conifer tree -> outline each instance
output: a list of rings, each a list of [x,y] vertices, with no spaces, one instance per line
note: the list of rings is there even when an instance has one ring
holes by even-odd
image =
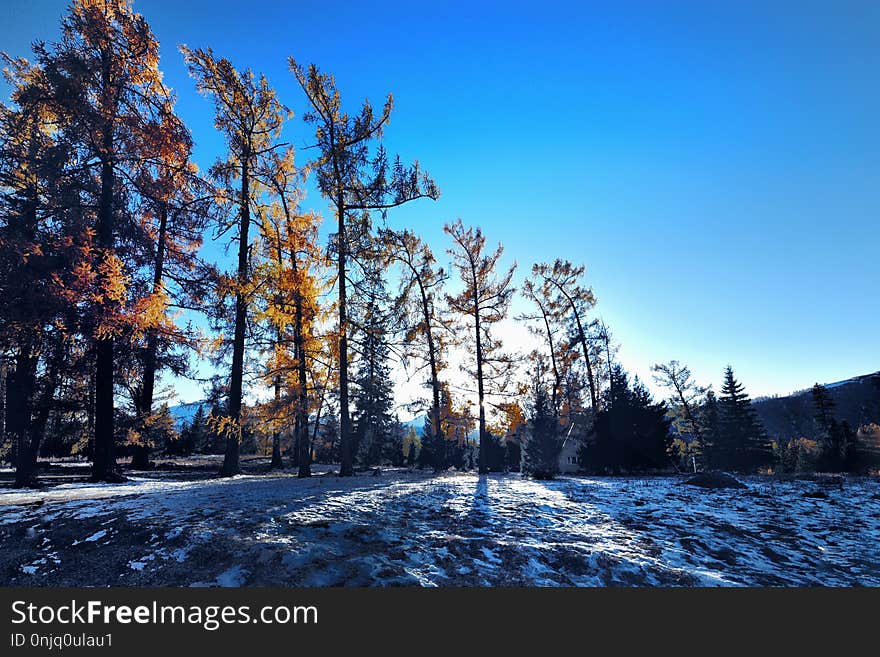
[[[392,415],[393,403],[393,385],[388,361],[390,352],[387,330],[390,319],[389,314],[383,306],[385,299],[384,282],[379,272],[374,272],[372,281],[363,288],[361,302],[355,308],[352,319],[356,327],[351,336],[356,358],[354,401],[355,411],[354,423],[355,449],[358,460],[365,465],[377,465],[386,451],[386,445],[391,439],[394,419]]]
[[[91,287],[87,303],[80,306],[84,328],[94,347],[95,387],[93,480],[119,480],[115,459],[114,393],[116,348],[125,351],[130,343],[160,318],[161,313],[143,311],[144,302],[132,282],[136,279],[146,236],[135,202],[141,194],[137,181],[139,168],[177,140],[178,122],[162,120],[169,105],[169,93],[163,84],[159,64],[158,44],[146,21],[124,0],[75,0],[63,20],[61,40],[50,48],[39,45],[36,52],[53,92],[53,104],[59,116],[59,133],[77,152],[76,159],[96,175],[82,186],[81,194],[90,200],[83,204],[82,217],[87,226],[84,250],[89,259],[79,271]]]
[[[534,280],[527,280],[523,285],[522,293],[525,298],[531,301],[537,307],[538,313],[520,316],[521,320],[540,323],[538,327],[530,325],[529,329],[532,333],[541,337],[546,343],[546,351],[549,356],[552,377],[551,392],[551,407],[554,413],[558,418],[562,401],[563,381],[563,368],[566,361],[563,342],[558,334],[560,329],[553,299],[553,288],[547,283],[536,287]]]
[[[834,410],[835,406],[834,401],[826,388],[816,382],[811,391],[811,395],[813,407],[813,417],[821,432],[829,432],[834,421]]]
[[[479,473],[489,473],[490,443],[493,439],[488,432],[486,414],[487,395],[503,389],[509,381],[513,363],[510,357],[500,352],[501,344],[491,335],[491,326],[506,317],[511,299],[515,289],[510,285],[517,263],[499,275],[497,269],[504,249],[500,243],[493,253],[485,253],[485,237],[479,228],[465,227],[459,218],[454,224],[444,225],[444,231],[453,239],[454,247],[448,251],[453,258],[453,264],[465,287],[457,296],[447,295],[447,302],[451,311],[470,319],[473,323],[474,359],[474,369],[470,373],[474,378],[477,386],[480,450]]]
[[[826,387],[816,383],[811,391],[814,420],[817,426],[820,452],[817,464],[820,469],[833,472],[856,471],[860,465],[860,449],[857,432],[845,421],[838,421],[835,416],[835,402]]]
[[[657,384],[669,390],[671,394],[669,404],[672,410],[677,431],[684,440],[695,441],[697,450],[690,449],[688,453],[695,456],[704,442],[703,431],[697,411],[708,389],[699,385],[693,380],[689,368],[676,360],[672,360],[667,363],[654,365],[652,369],[654,373],[654,379]]]
[[[431,249],[411,231],[394,232],[388,230],[380,232],[380,240],[386,244],[392,258],[401,264],[400,292],[396,304],[404,330],[404,343],[408,348],[402,353],[405,359],[413,358],[427,364],[429,373],[428,385],[431,391],[431,402],[428,427],[431,433],[426,440],[431,446],[443,439],[441,427],[441,389],[440,374],[445,367],[444,349],[445,345],[444,331],[448,328],[437,310],[437,296],[441,294],[447,277],[442,268],[438,268]],[[429,448],[425,454],[440,457],[442,450],[433,451]],[[437,462],[435,467],[442,468],[442,462]]]
[[[179,445],[176,451],[181,454],[186,455],[194,453],[201,453],[209,451],[209,443],[210,439],[209,430],[207,423],[207,417],[203,405],[199,404],[191,422],[181,427]]]
[[[55,131],[59,116],[52,103],[52,90],[42,67],[4,55],[6,80],[12,87],[12,106],[0,105],[0,226],[0,352],[10,355],[9,367],[4,367],[4,428],[5,436],[11,440],[16,458],[16,487],[36,484],[34,468],[41,435],[58,381],[65,343],[77,327],[65,321],[70,319],[70,301],[76,302],[79,294],[72,284],[72,258],[76,257],[70,243],[80,226],[70,224],[71,211],[63,209],[75,192],[70,183],[77,178],[64,174],[74,153]]]
[[[558,320],[569,317],[573,324],[573,338],[581,346],[585,365],[592,412],[597,412],[599,408],[599,391],[593,364],[596,350],[591,345],[590,329],[596,325],[595,321],[587,322],[587,314],[597,303],[591,288],[585,286],[580,282],[585,272],[585,265],[576,266],[569,262],[558,259],[551,264],[541,263],[533,265],[532,274],[535,279],[541,281],[549,290],[541,292],[544,298],[553,301],[544,307]]]
[[[173,98],[169,95],[158,117],[156,128],[158,147],[151,158],[141,164],[137,184],[143,199],[141,216],[146,236],[145,268],[150,274],[142,283],[139,306],[135,312],[151,318],[137,347],[142,372],[140,384],[135,392],[136,433],[145,438],[159,418],[152,412],[157,371],[168,369],[177,375],[186,374],[189,352],[198,347],[197,335],[191,328],[177,326],[171,314],[171,306],[201,309],[205,304],[205,284],[212,270],[197,258],[196,252],[201,245],[203,231],[211,212],[212,188],[198,176],[197,168],[191,159],[193,143],[188,130],[174,113]],[[150,442],[144,439],[138,441],[133,450],[132,467],[147,468]]]
[[[522,468],[523,474],[537,479],[551,479],[559,472],[559,456],[562,445],[561,429],[556,411],[554,410],[552,396],[548,395],[542,369],[539,367],[532,384],[531,405],[529,421],[529,436],[523,449]]]
[[[330,203],[336,215],[337,231],[332,246],[337,266],[338,306],[338,369],[340,418],[341,476],[353,475],[352,427],[349,403],[349,300],[347,290],[353,243],[352,237],[362,237],[371,233],[370,211],[384,212],[418,198],[438,199],[440,191],[429,175],[421,170],[417,162],[406,168],[397,157],[390,165],[384,148],[380,146],[372,153],[370,148],[380,140],[391,116],[394,102],[390,93],[378,117],[367,99],[357,115],[350,115],[343,110],[341,98],[333,76],[322,73],[314,64],[303,70],[291,56],[289,66],[309,101],[311,111],[304,115],[304,121],[314,125],[319,155],[311,164],[321,193]],[[351,231],[352,224],[356,224],[356,230]]]
[[[226,448],[221,474],[229,477],[240,472],[239,452],[242,430],[242,406],[248,309],[254,293],[255,281],[252,276],[251,221],[256,171],[271,152],[282,146],[278,141],[284,120],[291,114],[278,100],[264,75],[257,76],[249,69],[238,71],[228,59],[216,57],[211,49],[192,49],[181,45],[181,50],[199,91],[213,99],[215,110],[215,125],[227,142],[228,154],[211,168],[211,173],[218,185],[218,197],[229,210],[229,216],[219,222],[219,236],[233,230],[233,240],[238,242],[238,259],[235,275],[225,280],[220,294],[234,296],[234,315],[229,395],[226,413],[218,428],[226,437]]]
[[[299,203],[303,196],[304,173],[295,168],[293,147],[283,150],[270,153],[263,160],[257,172],[260,187],[265,190],[265,202],[258,206],[264,255],[256,277],[262,281],[256,296],[259,307],[258,319],[268,323],[271,336],[267,374],[275,391],[269,420],[273,425],[273,465],[281,466],[280,441],[281,427],[293,420],[294,432],[293,459],[300,477],[311,476],[310,463],[309,412],[311,400],[308,376],[321,345],[314,332],[314,325],[322,320],[319,297],[324,290],[318,279],[326,261],[316,241],[321,217],[312,212],[300,212]]]
[[[712,443],[708,445],[707,459],[712,467],[750,473],[772,461],[772,452],[769,440],[747,394],[743,385],[735,379],[732,368],[728,366],[725,372],[725,377],[718,403],[719,422],[717,435]]]
[[[619,364],[612,368],[611,384],[605,393],[602,408],[597,415],[590,435],[580,450],[581,461],[591,470],[599,472],[610,471],[615,474],[623,472],[642,472],[666,467],[669,462],[668,453],[671,443],[666,404],[654,402],[648,390],[637,378],[631,385],[628,376]]]

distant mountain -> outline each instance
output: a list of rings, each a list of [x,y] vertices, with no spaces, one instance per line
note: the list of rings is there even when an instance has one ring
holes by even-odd
[[[805,389],[784,397],[757,398],[754,402],[754,406],[768,433],[772,439],[789,439],[803,437],[812,439],[816,438],[816,427],[814,422],[811,389]],[[835,415],[838,420],[846,420],[854,427],[872,422],[880,424],[880,371],[873,373],[854,377],[846,380],[824,384],[835,404]]]
[[[198,402],[186,403],[169,407],[169,411],[174,419],[175,423],[175,428],[179,430],[186,424],[190,423],[197,412],[199,406],[205,406],[204,411],[206,414],[208,410],[206,401],[196,401]]]
[[[414,428],[417,434],[421,434],[427,420],[427,416],[423,415],[422,416],[418,416],[410,420],[402,420],[401,424],[405,426]]]
[[[206,401],[196,401],[198,402],[184,403],[169,407],[169,411],[174,419],[176,428],[179,430],[186,423],[190,423],[197,411],[200,405],[204,407],[205,414],[209,411]],[[405,427],[413,427],[418,435],[422,432],[427,416],[421,415],[410,420],[400,421]]]
[[[428,415],[421,415],[409,420],[401,421],[401,424],[405,426],[414,428],[418,436],[421,436],[428,418]],[[479,429],[474,429],[468,434],[468,438],[473,441],[478,441],[479,435]]]

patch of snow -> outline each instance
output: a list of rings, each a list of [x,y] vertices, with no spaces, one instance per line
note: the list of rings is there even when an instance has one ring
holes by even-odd
[[[80,541],[75,539],[72,545],[76,545],[87,542],[95,542],[99,540],[108,534],[108,530],[100,530]]]
[[[221,587],[239,587],[243,585],[250,571],[245,570],[242,566],[236,565],[220,574],[216,579],[216,583]]]

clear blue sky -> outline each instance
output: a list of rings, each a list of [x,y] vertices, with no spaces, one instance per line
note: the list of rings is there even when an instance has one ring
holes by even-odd
[[[676,358],[690,365],[699,380],[719,386],[723,367],[730,362],[753,395],[781,393],[880,369],[880,221],[880,84],[880,2],[607,2],[451,3],[277,2],[210,0],[140,0],[134,5],[150,22],[162,45],[162,68],[179,97],[178,109],[195,136],[199,166],[206,169],[223,146],[213,129],[210,102],[196,94],[175,45],[209,46],[235,63],[266,73],[286,104],[298,114],[286,135],[300,146],[309,136],[300,119],[305,101],[285,67],[288,54],[332,72],[352,110],[368,95],[378,106],[387,90],[394,92],[397,108],[385,140],[390,151],[422,161],[444,191],[439,203],[420,202],[389,216],[391,225],[416,227],[441,256],[446,247],[441,224],[457,217],[478,225],[520,263],[519,281],[534,261],[560,257],[586,263],[602,315],[622,344],[621,357],[626,366],[647,378],[651,363]],[[3,1],[0,48],[24,56],[32,39],[54,40],[66,2],[55,0]],[[313,192],[307,204],[323,211],[326,204]]]

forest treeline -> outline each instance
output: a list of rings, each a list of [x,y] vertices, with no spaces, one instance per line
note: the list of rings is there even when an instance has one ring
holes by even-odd
[[[432,468],[520,469],[536,477],[553,477],[564,441],[575,440],[582,469],[608,473],[700,468],[862,471],[871,467],[880,428],[838,422],[830,397],[819,385],[813,392],[818,439],[773,440],[765,432],[743,387],[728,367],[719,395],[694,383],[688,369],[675,361],[655,367],[656,380],[670,391],[668,401],[658,401],[616,361],[612,334],[593,312],[597,302],[582,266],[561,260],[534,265],[520,291],[512,286],[516,265],[502,266],[503,248],[460,220],[446,224],[448,266],[442,266],[431,247],[413,230],[391,230],[383,220],[396,206],[438,199],[440,188],[418,162],[405,163],[385,150],[383,138],[395,107],[390,93],[381,106],[347,107],[332,75],[289,58],[289,72],[302,94],[282,100],[261,73],[238,67],[209,48],[178,47],[196,87],[210,103],[226,152],[204,172],[193,161],[193,136],[175,111],[175,96],[162,80],[158,43],[147,22],[124,0],[75,0],[62,20],[58,41],[35,44],[30,60],[3,55],[12,99],[0,109],[0,386],[0,446],[16,467],[16,485],[35,485],[37,457],[78,454],[90,457],[95,481],[121,481],[120,457],[130,457],[130,468],[149,468],[151,453],[223,453],[222,475],[237,475],[241,450],[270,450],[275,468],[290,462],[304,478],[315,458],[339,463],[339,475],[352,475],[357,464],[406,463]],[[192,376],[192,355],[210,358],[219,374],[207,385],[207,400],[191,422],[178,432],[157,383],[162,375]],[[424,384],[424,398],[409,409],[428,418],[420,431],[407,431],[396,418],[392,373],[395,364]],[[532,310],[515,318],[529,325],[536,347],[527,355],[507,352],[493,329],[509,316],[514,294],[524,295]],[[294,116],[286,101],[297,101],[313,136],[307,158],[300,158],[281,133]],[[326,202],[332,229],[327,245],[319,241],[320,214],[302,209],[305,185],[311,179]],[[465,386],[452,384],[448,355],[455,346],[467,354]],[[206,260],[201,247],[206,240],[222,242],[233,254],[232,266]]]

